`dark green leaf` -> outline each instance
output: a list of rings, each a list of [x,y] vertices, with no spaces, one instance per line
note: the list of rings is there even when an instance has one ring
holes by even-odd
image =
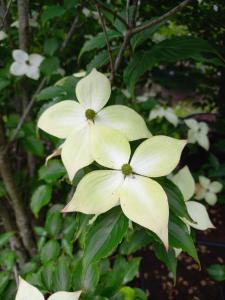
[[[188,229],[186,225],[182,222],[180,218],[171,213],[170,215],[169,226],[169,243],[171,247],[175,248],[182,249],[186,252],[191,256],[199,263],[199,261],[196,249],[192,238],[188,231]]]
[[[49,185],[41,185],[36,189],[32,195],[31,202],[30,207],[31,205],[31,209],[35,216],[37,217],[41,208],[45,206],[50,202],[52,194],[52,187]]]
[[[52,6],[48,6],[43,13],[41,17],[42,22],[44,23],[56,17],[58,17],[62,16],[65,12],[65,8],[58,5],[50,5]]]
[[[62,215],[59,210],[54,211],[50,210],[48,213],[46,220],[45,227],[46,230],[50,236],[55,237],[61,232],[62,228]]]
[[[41,250],[40,256],[43,263],[46,263],[51,260],[55,260],[59,255],[60,251],[60,247],[59,243],[55,240],[49,240]]]
[[[7,286],[7,285],[9,281],[9,275],[5,273],[1,272],[0,275],[0,296],[1,296],[3,292]]]
[[[44,89],[38,94],[37,99],[37,100],[41,101],[56,98],[60,98],[61,96],[65,96],[67,94],[65,90],[62,88],[58,86],[52,86]]]
[[[83,269],[82,275],[82,279],[81,283],[82,289],[83,290],[90,292],[94,290],[98,283],[100,274],[99,273],[99,268],[97,263],[92,263],[88,265],[88,267]]]
[[[121,241],[127,231],[128,227],[128,220],[123,214],[120,208],[117,207],[112,209],[106,213],[99,216],[87,234],[86,239],[86,246],[84,254],[84,265],[87,266],[92,262],[96,262],[103,258],[107,257],[118,245]]]
[[[86,41],[83,46],[79,55],[79,59],[85,52],[88,52],[95,49],[99,49],[104,48],[106,44],[105,37],[104,33],[99,33],[97,36],[89,38],[91,39],[90,40]],[[115,38],[121,37],[121,35],[119,32],[111,30],[112,31],[108,31],[107,33],[109,41],[110,41]]]
[[[65,169],[62,163],[58,160],[54,159],[55,160],[51,160],[45,165],[40,168],[38,173],[39,177],[40,180],[44,180],[48,183],[52,183],[56,181],[61,177],[65,175],[66,173]]]
[[[45,264],[47,265],[44,265],[41,274],[41,276],[44,287],[48,290],[53,290],[53,279],[56,267],[55,264],[55,262],[51,261],[50,261]]]
[[[22,140],[22,143],[25,149],[29,152],[36,156],[42,157],[44,154],[44,149],[42,141],[33,135],[28,136],[27,134]]]
[[[129,255],[137,251],[150,243],[152,240],[149,236],[149,234],[144,229],[140,229],[140,230],[133,231],[123,242],[121,245],[120,250],[121,253],[127,255]]]
[[[183,36],[181,37],[176,37],[162,41],[151,48],[150,50],[137,52],[134,57],[128,65],[124,72],[124,81],[127,85],[131,93],[133,94],[135,85],[137,81],[147,70],[151,70],[152,67],[159,63],[170,63],[175,62],[181,60],[191,59],[207,63],[218,65],[223,65],[223,63],[220,59],[218,52],[206,41],[200,38],[193,37],[189,36]],[[210,54],[213,58],[207,58]]]
[[[60,66],[59,59],[56,57],[48,57],[50,58],[46,58],[42,63],[40,67],[40,70],[47,76],[49,76],[58,70]]]
[[[59,43],[57,39],[55,38],[50,38],[46,40],[45,39],[44,48],[44,52],[48,55],[52,56],[54,54],[57,49],[59,45]]]
[[[0,247],[2,247],[6,245],[10,240],[12,236],[14,236],[15,233],[13,232],[8,232],[0,234]]]
[[[60,257],[56,265],[56,267],[54,275],[54,280],[53,284],[54,286],[54,290],[59,291],[67,291],[70,289],[71,277],[72,274],[71,274],[68,263],[68,257],[66,260],[66,257]]]

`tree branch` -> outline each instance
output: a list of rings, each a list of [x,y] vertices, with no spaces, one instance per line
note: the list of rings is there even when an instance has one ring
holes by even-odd
[[[73,35],[74,32],[76,28],[77,23],[79,18],[77,17],[76,17],[73,22],[70,29],[69,30],[67,35],[61,46],[60,51],[61,52],[67,47],[68,43]]]
[[[129,26],[124,18],[120,16],[117,12],[111,9],[106,5],[100,1],[98,0],[96,0],[96,1],[100,7],[114,16],[114,17],[118,19],[124,24],[127,29],[129,29]]]
[[[28,52],[29,48],[29,0],[17,0],[18,9],[19,21],[19,41],[20,49],[24,50],[24,51]]]
[[[6,203],[2,203],[3,198],[2,200],[1,198],[0,213],[0,217],[2,221],[3,225],[4,228],[6,232],[16,232],[17,234],[18,229],[17,229],[12,217],[10,214],[7,206]],[[10,245],[12,249],[12,250],[16,252],[18,257],[18,262],[21,267],[25,262],[27,257],[27,256],[23,246],[20,239],[16,233],[15,235],[11,237],[10,241]]]
[[[26,249],[28,253],[32,256],[35,254],[35,246],[29,224],[28,223],[28,217],[25,209],[24,202],[21,196],[18,188],[13,179],[13,172],[11,168],[9,156],[5,154],[3,150],[5,145],[5,141],[3,125],[2,117],[0,115],[0,174],[3,180],[4,185],[9,195],[12,202],[12,205],[15,216],[16,223],[18,227],[21,238]]]
[[[140,32],[153,26],[156,25],[169,18],[176,14],[178,12],[182,10],[191,0],[185,0],[175,7],[168,12],[163,15],[160,17],[148,22],[149,23],[144,24],[132,29],[132,35],[136,33]]]
[[[97,2],[96,4],[96,8],[98,12],[101,24],[104,34],[107,47],[108,51],[110,64],[111,72],[111,79],[113,82],[114,78],[114,64],[113,60],[112,51],[109,41],[108,35],[107,33],[105,21],[101,13],[100,8],[100,6]]]

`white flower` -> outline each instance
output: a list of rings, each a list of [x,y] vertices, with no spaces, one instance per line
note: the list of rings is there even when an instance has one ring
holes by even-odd
[[[188,134],[188,142],[191,143],[197,143],[206,150],[209,150],[209,144],[208,133],[209,129],[207,124],[204,122],[198,122],[194,119],[188,119],[184,121],[187,126],[189,127]]]
[[[199,179],[199,185],[197,186],[196,197],[194,197],[198,200],[206,199],[204,200],[210,205],[214,205],[217,201],[217,196],[216,194],[220,192],[222,190],[223,186],[220,182],[216,181],[211,182],[209,178],[207,178],[204,176],[200,176]]]
[[[79,102],[72,100],[66,100],[58,103],[47,109],[41,116],[38,122],[38,127],[52,135],[66,140],[62,146],[62,150],[61,157],[71,181],[78,170],[92,163],[95,159],[92,143],[93,135],[99,136],[98,126],[95,131],[91,128],[96,126],[94,125],[100,124],[113,129],[111,132],[112,138],[121,132],[130,140],[135,140],[150,137],[151,135],[142,117],[133,110],[125,106],[119,105],[114,105],[103,108],[108,101],[111,93],[111,89],[110,82],[105,75],[94,69],[89,75],[79,81],[76,87],[76,95]]]
[[[7,34],[3,31],[1,29],[0,34],[0,41],[1,41],[7,38]]]
[[[198,202],[194,201],[190,201],[190,199],[194,196],[195,190],[195,182],[188,167],[189,166],[185,166],[175,175],[170,179],[172,181],[177,185],[181,192],[184,198],[187,209],[190,216],[195,223],[193,223],[185,219],[183,221],[187,224],[188,224],[192,227],[199,230],[205,230],[209,228],[214,228],[213,224],[212,223],[209,218],[207,211],[204,205]]]
[[[196,229],[201,230],[205,230],[211,228],[215,228],[210,219],[207,211],[204,205],[198,202],[194,201],[190,201],[190,200],[193,196],[195,192],[195,182],[188,167],[189,166],[185,166],[175,175],[173,175],[170,179],[173,183],[177,185],[177,186],[181,192],[184,198],[187,210],[191,218],[195,223],[191,222],[183,217],[183,221],[187,226],[190,232],[190,226]],[[176,249],[175,247],[175,251],[177,257],[182,251],[181,249]]]
[[[94,171],[86,175],[80,182],[72,199],[62,211],[67,212],[78,211],[87,214],[101,214],[120,204],[125,215],[132,221],[140,225],[153,231],[163,242],[166,248],[168,248],[168,224],[169,212],[167,196],[161,185],[148,177],[158,177],[168,175],[176,166],[180,159],[181,153],[187,141],[174,139],[166,136],[155,136],[148,139],[138,146],[130,160],[131,152],[130,146],[124,135],[112,135],[109,129],[100,125],[92,126],[92,129],[96,133],[92,135],[92,143],[96,161],[103,166],[112,170],[100,170]]]
[[[39,79],[40,75],[40,73],[39,68],[44,58],[44,57],[38,54],[34,54],[28,55],[25,51],[21,50],[17,49],[19,50],[13,50],[13,57],[15,61],[12,64],[10,68],[10,73],[16,76],[20,76],[25,75],[30,78],[35,80]]]
[[[163,117],[167,119],[167,121],[171,123],[176,127],[178,123],[178,118],[175,113],[173,109],[168,107],[169,108],[165,108],[163,107],[157,106],[156,108],[152,109],[150,113],[149,118],[150,121],[156,118],[163,118]]]
[[[44,296],[42,294],[38,289],[27,282],[20,277],[19,281],[19,285],[15,300],[44,300]],[[69,292],[59,291],[48,297],[48,300],[79,300],[80,296],[82,291],[73,292]]]

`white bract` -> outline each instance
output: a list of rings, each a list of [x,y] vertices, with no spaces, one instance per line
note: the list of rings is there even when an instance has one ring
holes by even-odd
[[[163,242],[166,248],[168,248],[168,224],[169,212],[167,196],[160,184],[149,178],[167,175],[176,167],[180,159],[181,153],[187,141],[174,139],[166,136],[155,136],[148,139],[139,145],[130,160],[131,152],[130,146],[126,138],[122,134],[112,135],[109,129],[100,125],[90,127],[94,134],[91,135],[94,153],[96,161],[103,166],[112,170],[100,170],[94,171],[86,175],[80,182],[72,199],[63,210],[63,212],[69,212],[76,211],[88,214],[101,214],[120,204],[125,215],[132,221],[140,225],[153,231]]]
[[[38,289],[27,282],[20,277],[19,281],[19,285],[15,300],[44,300],[44,296],[42,294]],[[71,292],[59,291],[48,297],[48,300],[78,300],[82,292],[83,291]]]
[[[18,49],[17,50],[13,50],[13,54],[14,61],[11,66],[10,69],[10,73],[16,76],[21,76],[25,75],[30,78],[35,80],[39,79],[40,75],[40,71],[39,68],[41,64],[44,59],[44,57],[38,54],[32,54],[28,55],[25,51]]]
[[[209,129],[207,124],[204,122],[198,122],[194,119],[188,119],[184,121],[187,126],[189,127],[188,134],[188,142],[191,143],[197,143],[206,150],[209,150],[209,144],[208,133]]]
[[[105,75],[94,69],[89,75],[79,81],[76,87],[76,95],[79,102],[72,100],[66,100],[58,103],[47,109],[41,116],[38,122],[38,127],[52,135],[65,140],[62,147],[61,157],[70,179],[72,180],[77,171],[90,164],[95,160],[95,156],[94,147],[92,141],[98,137],[98,143],[102,140],[101,133],[96,126],[100,124],[109,128],[113,129],[110,134],[110,138],[115,139],[120,132],[124,134],[128,140],[134,140],[151,137],[151,135],[142,117],[133,110],[123,105],[114,105],[103,108],[110,98],[111,90],[110,82]],[[110,146],[108,151],[111,151]]]
[[[173,109],[168,107],[169,108],[160,107],[162,106],[158,106],[151,110],[151,111],[149,115],[149,119],[150,121],[157,118],[167,118],[165,119],[176,127],[179,121],[178,118],[175,113]]]
[[[209,178],[207,178],[204,176],[200,176],[199,179],[199,183],[197,186],[196,195],[195,199],[200,200],[205,199],[205,200],[208,204],[214,206],[217,201],[217,196],[216,194],[220,192],[222,190],[223,186],[220,182],[216,181],[211,182]]]
[[[175,175],[173,175],[170,179],[173,183],[177,185],[177,186],[181,192],[184,198],[186,206],[188,213],[191,218],[195,223],[191,222],[183,217],[183,221],[187,226],[190,232],[190,226],[196,229],[201,230],[206,230],[210,228],[215,228],[210,219],[207,211],[204,205],[198,202],[194,201],[190,201],[190,200],[193,196],[195,192],[195,182],[188,167],[189,166],[185,166]],[[177,257],[182,251],[182,249],[178,249],[174,248]]]
[[[170,179],[172,181],[177,185],[181,192],[184,198],[187,209],[188,212],[190,216],[195,223],[189,221],[185,219],[183,221],[187,224],[196,229],[201,230],[205,230],[209,228],[214,228],[214,226],[210,220],[206,209],[204,205],[196,201],[190,201],[190,199],[194,196],[195,190],[195,182],[188,167],[189,166],[185,166],[175,175]]]

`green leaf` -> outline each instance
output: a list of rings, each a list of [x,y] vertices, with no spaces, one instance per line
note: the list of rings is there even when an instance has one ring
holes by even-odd
[[[44,180],[48,183],[52,183],[57,181],[60,177],[64,176],[66,173],[65,169],[63,165],[59,160],[53,159],[48,162],[47,165],[42,166],[39,170],[38,172],[39,178],[40,180]]]
[[[10,80],[9,80],[5,78],[0,77],[0,91],[1,91],[10,85]]]
[[[71,274],[68,263],[68,257],[66,260],[66,257],[60,257],[56,265],[53,282],[54,290],[59,291],[68,291],[70,288],[71,278]]]
[[[44,46],[44,52],[48,55],[52,56],[55,52],[57,49],[59,45],[59,41],[55,38],[50,38],[46,40],[45,39]]]
[[[22,276],[27,274],[29,273],[33,273],[38,270],[39,267],[37,263],[35,262],[29,261],[31,262],[27,262],[24,266],[23,264],[21,271],[20,269],[20,273]]]
[[[87,268],[83,268],[81,283],[82,290],[88,291],[89,292],[93,291],[96,287],[98,283],[100,275],[99,272],[99,268],[97,263],[92,263],[88,265]]]
[[[55,262],[51,261],[50,261],[46,263],[47,264],[43,266],[41,274],[42,281],[44,285],[44,287],[48,290],[53,290],[53,277],[55,272],[56,266],[55,267]]]
[[[189,215],[187,209],[183,196],[179,189],[174,183],[169,180],[165,178],[159,180],[158,181],[163,187],[167,195],[170,209],[174,214],[180,217],[183,217],[193,222],[193,221]]]
[[[121,254],[128,255],[129,255],[135,252],[149,244],[152,240],[149,236],[145,229],[140,229],[132,232],[131,235],[128,235],[121,245],[120,250]]]
[[[44,149],[42,141],[33,135],[28,136],[27,134],[22,140],[22,143],[25,149],[29,152],[36,156],[42,157],[44,154]]]
[[[218,65],[224,65],[220,58],[220,56],[216,50],[206,41],[200,38],[189,36],[182,36],[180,37],[176,37],[162,41],[154,46],[150,50],[144,51],[140,51],[136,53],[131,61],[128,65],[124,72],[124,81],[130,90],[131,94],[134,94],[135,85],[138,79],[147,71],[152,69],[152,67],[159,63],[171,63],[182,60],[191,59],[202,62]],[[208,58],[210,54],[213,58]]]
[[[50,76],[51,75],[55,72],[57,71],[60,66],[60,63],[58,58],[56,57],[48,57],[50,58],[46,58],[42,63],[40,67],[40,69],[46,76]]]
[[[45,224],[45,228],[48,233],[51,237],[55,237],[61,232],[62,228],[62,214],[57,210],[50,210],[47,215],[46,221]]]
[[[126,284],[134,279],[137,274],[138,273],[141,259],[140,257],[134,257],[136,258],[132,258],[129,262],[128,260],[124,275],[123,280],[123,284]]]
[[[67,99],[75,99],[75,89],[76,85],[79,80],[79,79],[71,75],[72,76],[67,76],[61,79],[55,83],[55,86],[63,88],[65,90]]]
[[[169,226],[169,245],[174,248],[182,249],[186,252],[191,256],[199,263],[199,261],[196,249],[193,240],[188,231],[188,229],[186,225],[180,220],[180,218],[171,213],[170,215]]]
[[[221,281],[225,281],[225,265],[215,264],[212,265],[207,268],[207,272],[208,272],[210,276],[213,280],[221,282]]]
[[[164,23],[159,23],[161,24],[158,24],[145,30],[135,34],[131,39],[131,45],[133,50],[135,50],[138,46],[142,45],[145,41],[152,37],[152,36],[163,24]]]
[[[99,216],[88,232],[86,238],[86,247],[84,253],[84,265],[87,266],[92,262],[98,262],[102,258],[107,257],[118,245],[122,240],[127,231],[128,227],[128,220],[123,214],[120,208],[116,207],[105,213]]]
[[[7,194],[5,187],[2,181],[0,181],[0,198],[5,197]]]
[[[64,6],[66,9],[70,9],[76,7],[74,6],[78,5],[78,0],[64,0]]]
[[[63,240],[62,238],[62,247],[65,253],[72,258],[73,258],[73,242],[70,241],[64,238]]]
[[[12,271],[16,261],[16,253],[14,251],[7,249],[3,250],[5,251],[1,251],[0,256],[0,264],[4,270],[5,269],[7,271]]]
[[[43,23],[45,23],[50,20],[56,17],[58,17],[62,16],[65,12],[65,8],[58,5],[50,5],[52,6],[48,6],[45,10],[41,16],[41,19]]]
[[[0,296],[1,296],[8,284],[9,280],[9,275],[5,273],[1,272],[0,275]]]
[[[49,100],[47,99],[61,98],[61,96],[65,96],[67,94],[65,90],[62,88],[58,86],[52,86],[44,89],[38,94],[37,99],[38,101]]]
[[[32,195],[31,202],[30,207],[31,205],[31,209],[35,216],[38,217],[39,211],[50,202],[52,194],[52,187],[49,185],[41,185],[36,189]]]
[[[97,69],[109,63],[109,55],[107,50],[102,50],[104,51],[98,52],[100,53],[96,55],[87,66],[87,70],[90,71],[94,68],[98,68]]]
[[[0,248],[4,246],[9,243],[10,240],[15,233],[13,232],[7,232],[0,234]]]
[[[87,41],[84,44],[80,52],[79,57],[79,58],[86,52],[87,52],[91,51],[95,49],[99,49],[104,48],[106,44],[105,37],[104,33],[99,33],[97,36],[93,37],[92,37]],[[116,31],[111,30],[107,32],[107,34],[109,41],[113,40],[113,39],[121,37],[121,33],[120,33]]]
[[[59,255],[60,251],[60,247],[59,243],[55,240],[49,240],[41,250],[40,255],[41,260],[43,263],[47,263],[48,261],[55,260]]]
[[[164,262],[168,269],[172,272],[174,281],[176,281],[177,263],[177,261],[174,249],[170,248],[168,249],[170,250],[166,251],[163,245],[159,243],[155,242],[153,243],[154,247],[154,252],[157,258],[163,262]]]

